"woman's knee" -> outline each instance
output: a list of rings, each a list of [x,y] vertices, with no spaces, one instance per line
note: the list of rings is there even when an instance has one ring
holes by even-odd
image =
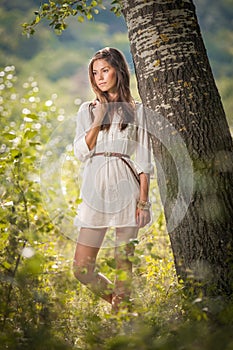
[[[94,271],[97,253],[98,253],[98,249],[80,244],[81,243],[77,243],[74,259],[73,266],[73,272],[75,277],[81,282],[85,284],[87,284],[91,282],[93,278]]]
[[[90,264],[83,265],[79,265],[74,262],[73,269],[74,276],[82,283],[86,285],[91,283],[93,281],[94,277],[94,270],[93,266],[90,266]]]

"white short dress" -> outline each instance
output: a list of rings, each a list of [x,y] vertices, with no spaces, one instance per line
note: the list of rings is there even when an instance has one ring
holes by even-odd
[[[151,162],[150,143],[146,126],[146,122],[143,116],[143,107],[140,103],[136,105],[136,115],[135,122],[129,125],[122,131],[120,131],[119,124],[121,117],[115,112],[110,129],[108,131],[104,130],[99,131],[95,148],[90,151],[85,140],[85,135],[90,129],[92,121],[89,109],[90,102],[84,102],[80,108],[77,117],[77,125],[76,134],[74,142],[74,152],[76,156],[80,161],[85,162],[80,196],[82,200],[77,209],[77,214],[73,223],[79,227],[99,228],[106,227],[118,227],[137,226],[135,215],[137,202],[139,198],[139,185],[132,170],[120,157],[111,155],[111,153],[121,154],[134,170],[138,174],[142,172],[147,173],[153,173],[153,167]],[[101,155],[94,155],[97,153],[101,153]]]

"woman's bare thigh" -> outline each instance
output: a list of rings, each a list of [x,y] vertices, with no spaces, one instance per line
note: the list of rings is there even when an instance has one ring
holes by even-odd
[[[90,264],[94,264],[96,259],[96,257],[101,246],[106,232],[105,228],[98,229],[86,228],[81,228],[80,231],[77,242],[74,259],[74,265],[79,266],[86,266]]]

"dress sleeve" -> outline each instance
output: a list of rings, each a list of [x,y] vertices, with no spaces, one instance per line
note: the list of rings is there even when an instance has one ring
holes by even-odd
[[[74,153],[75,155],[79,160],[83,162],[87,159],[91,157],[94,152],[94,149],[90,150],[89,149],[86,143],[85,137],[88,130],[90,130],[90,129],[92,122],[89,110],[89,102],[84,102],[81,106],[78,112],[77,116],[76,133],[74,141]]]
[[[140,104],[137,108],[137,140],[136,149],[135,166],[138,173],[146,173],[153,174],[153,165],[151,161],[151,145],[147,127],[146,118],[146,114],[142,112],[144,108],[142,104]]]

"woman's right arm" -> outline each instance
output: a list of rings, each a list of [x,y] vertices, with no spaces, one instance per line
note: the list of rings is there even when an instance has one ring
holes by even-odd
[[[87,102],[82,105],[79,110],[77,118],[77,122],[76,133],[74,141],[74,154],[79,160],[84,161],[92,156],[96,143],[101,124],[104,116],[103,112],[103,108],[97,108],[97,106],[93,109],[94,119],[92,122],[89,109],[89,103]]]
[[[89,149],[89,150],[93,150],[94,146],[95,147],[100,129],[106,110],[106,108],[105,104],[101,104],[100,102],[96,101],[94,103],[94,107],[92,111],[94,116],[94,120],[89,131],[87,133],[85,137],[86,143]]]

